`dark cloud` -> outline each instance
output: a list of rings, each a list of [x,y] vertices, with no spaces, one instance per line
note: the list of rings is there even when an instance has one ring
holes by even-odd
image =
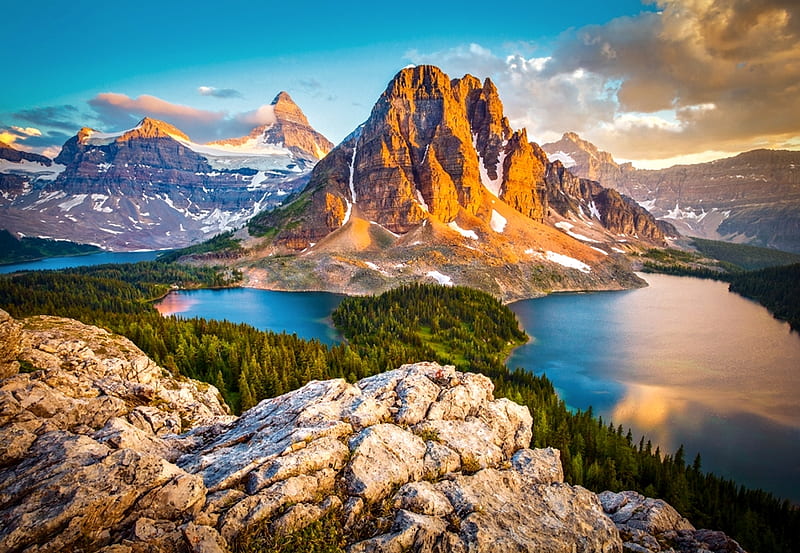
[[[241,92],[235,89],[229,88],[218,88],[207,86],[201,86],[197,88],[200,95],[206,96],[210,96],[223,99],[234,98],[242,98],[243,96]]]
[[[74,135],[56,131],[52,131],[41,134],[41,136],[34,136],[25,139],[24,144],[34,148],[47,148],[55,146],[53,145],[61,146]]]
[[[87,117],[81,113],[79,109],[71,105],[62,105],[60,106],[51,106],[28,109],[19,111],[12,115],[16,118],[43,127],[48,127],[70,132],[75,132],[82,127],[82,121]]]

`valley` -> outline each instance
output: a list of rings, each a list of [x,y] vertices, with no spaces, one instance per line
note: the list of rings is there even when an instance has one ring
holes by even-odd
[[[374,102],[366,119],[336,145],[319,133],[287,92],[235,122],[253,126],[248,135],[200,142],[165,120],[145,115],[133,128],[98,130],[83,126],[52,158],[3,144],[0,148],[0,228],[14,247],[47,256],[105,249],[84,258],[55,258],[0,270],[0,438],[0,480],[23,491],[0,496],[0,516],[15,522],[0,530],[0,551],[22,551],[42,545],[107,553],[277,551],[472,550],[500,540],[508,547],[569,547],[579,551],[697,553],[791,551],[799,544],[796,477],[800,337],[761,308],[728,290],[753,298],[798,329],[797,254],[740,246],[745,243],[798,252],[795,151],[760,150],[705,164],[645,172],[621,163],[572,132],[541,146],[511,122],[492,78],[452,77],[435,65],[410,65],[397,72]],[[74,514],[81,502],[101,509],[106,474],[114,478],[128,466],[141,467],[142,486],[111,486],[106,516]],[[37,519],[41,503],[55,489],[71,490],[72,467],[89,479],[88,493]],[[53,478],[35,482],[26,466],[36,473],[49,458],[59,459]],[[513,503],[518,525],[510,528],[495,509]],[[555,530],[537,526],[555,516]],[[483,490],[495,477],[505,485]]]

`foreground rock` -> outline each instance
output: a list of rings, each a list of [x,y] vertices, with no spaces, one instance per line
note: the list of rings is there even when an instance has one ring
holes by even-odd
[[[329,515],[343,528],[349,552],[404,551],[518,551],[586,552],[659,551],[660,544],[682,551],[720,551],[734,543],[719,533],[698,532],[667,505],[629,492],[597,494],[564,483],[558,450],[531,450],[531,416],[527,408],[493,396],[493,384],[485,377],[426,362],[410,365],[351,384],[341,380],[315,381],[289,394],[262,402],[239,418],[230,417],[213,387],[175,378],[157,366],[127,340],[64,318],[36,317],[17,322],[0,311],[0,333],[5,340],[0,361],[7,375],[0,387],[0,552],[101,551],[108,553],[163,552],[225,552],[246,543],[253,532],[276,534],[295,532]]]
[[[722,532],[707,530],[696,530],[694,526],[663,500],[647,498],[635,492],[627,491],[617,493],[606,491],[598,495],[605,512],[609,515],[619,529],[623,544],[624,550],[634,553],[669,551],[680,552],[745,553],[738,543],[730,538]]]

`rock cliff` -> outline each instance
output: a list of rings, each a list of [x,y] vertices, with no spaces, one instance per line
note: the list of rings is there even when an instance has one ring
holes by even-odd
[[[252,218],[245,246],[249,251],[240,264],[249,286],[291,290],[312,289],[351,293],[378,292],[401,283],[435,279],[441,283],[474,286],[508,300],[531,297],[555,290],[617,289],[643,285],[630,271],[621,255],[640,246],[665,245],[664,233],[647,212],[633,202],[609,196],[597,182],[583,188],[571,184],[578,179],[547,159],[545,152],[528,138],[525,129],[511,129],[494,83],[468,75],[453,80],[436,67],[426,65],[400,70],[378,99],[367,121],[353,132],[313,169],[308,186],[292,203]]]
[[[557,449],[531,450],[531,415],[526,408],[495,397],[488,378],[429,363],[410,365],[351,384],[340,380],[314,381],[295,391],[261,403],[238,418],[229,416],[214,387],[174,377],[148,359],[128,340],[65,318],[37,317],[16,321],[0,311],[0,375],[0,552],[102,551],[106,553],[163,552],[223,553],[257,536],[292,533],[328,515],[344,529],[348,552],[407,551],[494,551],[611,552],[634,551],[737,552],[742,550],[723,534],[696,530],[662,501],[646,499],[631,492],[595,494],[564,482]]]

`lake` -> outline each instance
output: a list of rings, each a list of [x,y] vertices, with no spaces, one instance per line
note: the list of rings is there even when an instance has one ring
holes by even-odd
[[[512,352],[508,365],[547,374],[569,407],[585,409],[591,406],[604,420],[632,428],[637,440],[643,434],[663,451],[673,453],[681,443],[685,446],[687,463],[700,451],[704,469],[800,502],[800,336],[757,304],[727,291],[727,284],[693,278],[643,274],[651,286],[631,291],[552,295],[509,305],[533,340]],[[343,296],[323,293],[290,293],[241,288],[237,289],[173,292],[156,307],[163,313],[246,322],[262,329],[293,333],[330,344],[339,339],[328,318]]]
[[[514,351],[507,362],[510,368],[520,367],[549,377],[570,408],[592,409],[605,420],[632,428],[637,439],[643,434],[664,451],[673,452],[683,443],[689,463],[700,451],[704,469],[800,502],[800,336],[757,304],[727,291],[727,284],[693,278],[643,274],[650,287],[629,291],[554,295],[510,304],[532,341]],[[261,329],[289,333],[330,344],[341,339],[328,318],[344,296],[322,293],[292,293],[242,288],[172,292],[156,307],[164,314],[245,322]],[[159,252],[106,252],[84,256],[57,258],[0,267],[0,274],[18,270],[55,269],[86,265],[153,260]]]
[[[20,263],[0,265],[0,274],[6,274],[19,271],[42,270],[53,270],[84,266],[98,265],[112,263],[135,263],[141,261],[153,261],[162,251],[143,251],[141,252],[103,252],[77,256],[55,257]]]
[[[330,315],[343,299],[343,295],[320,292],[279,292],[248,288],[233,288],[231,289],[182,291],[172,292],[156,305],[156,309],[163,315],[175,315],[183,317],[201,317],[209,319],[224,319],[237,323],[246,323],[262,330],[295,334],[304,339],[316,339],[329,345],[341,341],[341,337],[332,325]]]
[[[800,502],[800,335],[791,332],[788,324],[775,320],[762,306],[727,291],[726,283],[691,278],[646,274],[649,288],[620,292],[581,294],[557,294],[509,305],[533,340],[513,352],[507,364],[547,375],[569,407],[584,409],[590,406],[607,421],[632,428],[637,440],[643,433],[664,451],[673,452],[684,443],[688,463],[700,451],[704,469]]]

